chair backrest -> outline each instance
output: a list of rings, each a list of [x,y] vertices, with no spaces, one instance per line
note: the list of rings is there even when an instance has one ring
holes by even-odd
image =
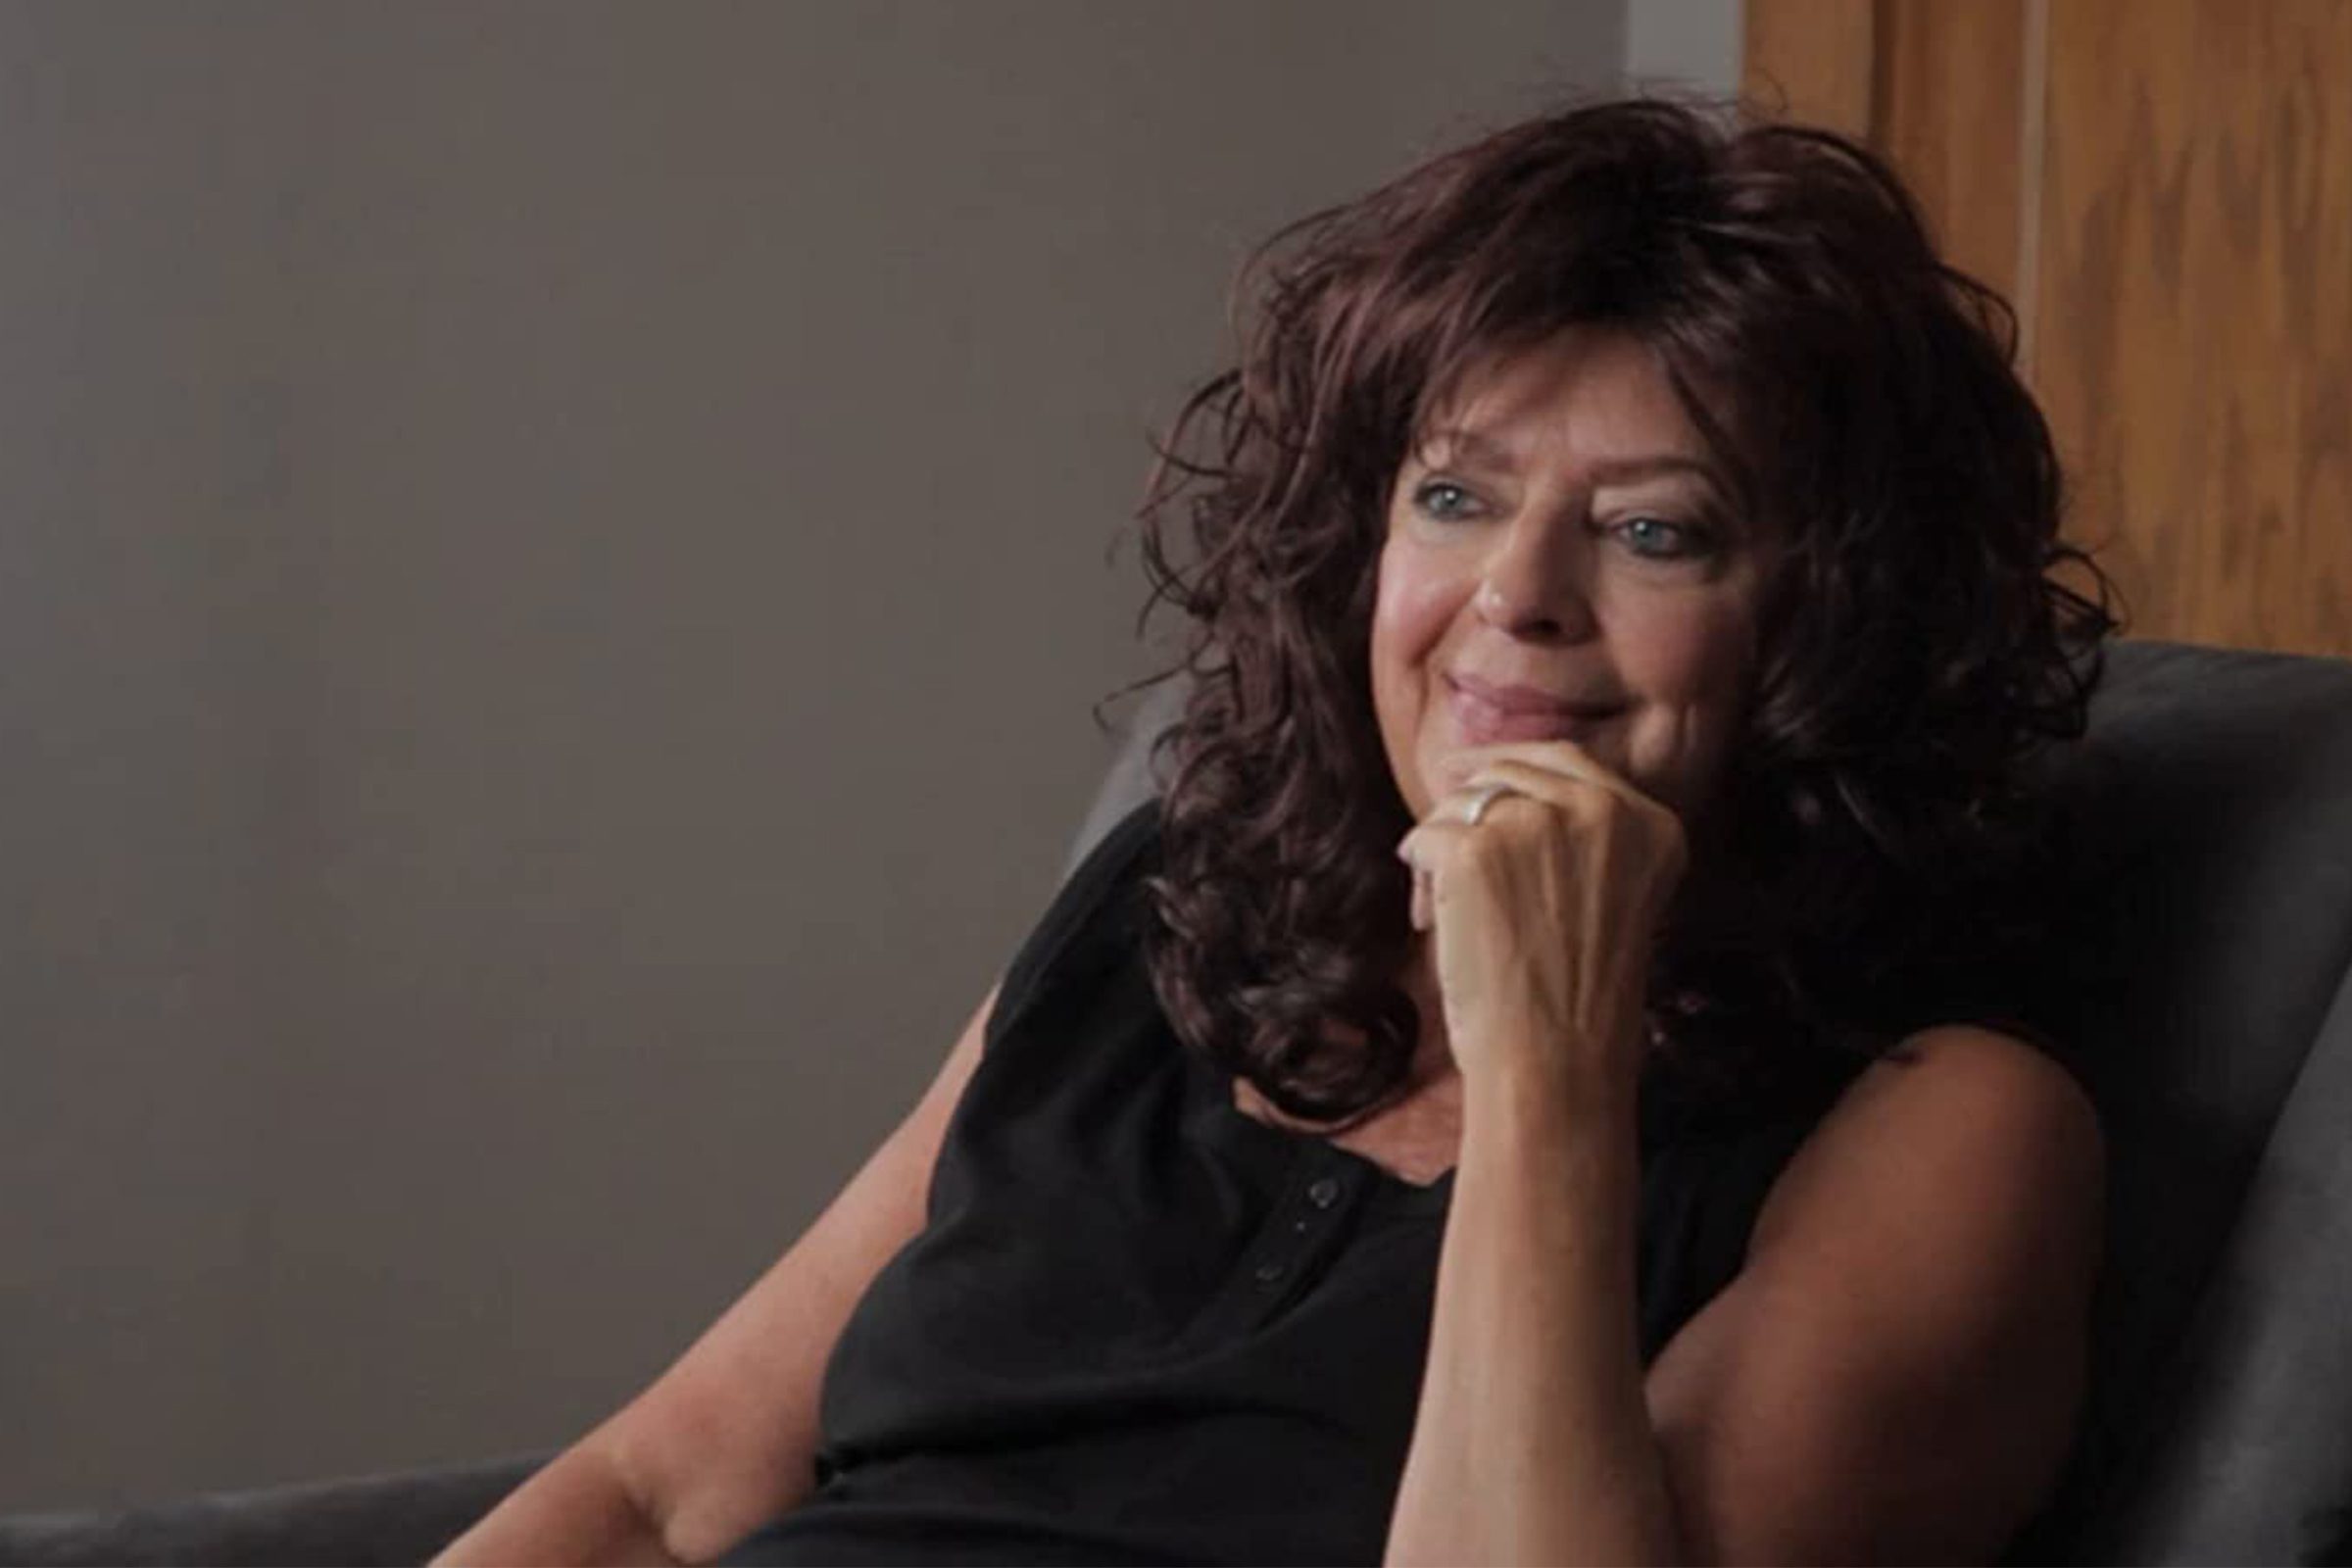
[[[2009,984],[2028,1017],[2063,1048],[2099,1102],[2111,1145],[2108,1249],[2096,1318],[2092,1390],[2076,1457],[2050,1507],[2018,1539],[2011,1561],[2302,1562],[2344,1560],[2352,1484],[2352,663],[2147,642],[2114,644],[2087,738],[2057,760],[2056,784],[2067,807],[2059,930],[2042,966]],[[1149,744],[1181,712],[1187,688],[1174,679],[1141,699],[1072,856],[1164,784],[1150,768]]]
[[[2118,645],[2086,740],[2064,773],[2077,832],[2062,939],[2052,944],[2030,1011],[2076,1054],[2104,1114],[2111,1151],[2108,1248],[2083,1441],[2056,1504],[2021,1544],[2016,1560],[2317,1562],[2338,1551],[2352,1487],[2352,1250],[2327,1244],[2352,1224],[2352,663],[2142,642]]]

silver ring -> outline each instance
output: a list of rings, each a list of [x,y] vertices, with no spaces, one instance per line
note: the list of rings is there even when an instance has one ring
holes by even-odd
[[[1470,825],[1478,825],[1494,801],[1508,795],[1518,795],[1524,793],[1507,783],[1494,782],[1480,787],[1478,792],[1470,801],[1464,811],[1464,821]]]

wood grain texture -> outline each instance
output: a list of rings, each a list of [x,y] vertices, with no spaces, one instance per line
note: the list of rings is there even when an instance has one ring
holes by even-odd
[[[1860,139],[1868,138],[1872,124],[1875,71],[1874,41],[1877,0],[1747,0],[1744,8],[1742,92],[1749,101],[1779,117],[1839,130]]]
[[[2026,0],[1881,0],[1877,19],[1871,141],[1897,166],[1925,210],[1947,261],[2012,299],[2019,283],[2023,101]]]
[[[2352,0],[2059,0],[2050,6],[2035,380],[2076,482],[2072,536],[2093,547],[2124,587],[2136,634],[2352,657]]]

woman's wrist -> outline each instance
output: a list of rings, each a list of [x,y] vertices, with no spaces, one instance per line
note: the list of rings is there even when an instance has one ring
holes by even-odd
[[[1574,1135],[1581,1130],[1602,1131],[1631,1119],[1638,1092],[1642,1022],[1638,1013],[1629,1020],[1604,1026],[1616,1037],[1605,1044],[1549,1039],[1543,1031],[1514,1030],[1472,1051],[1455,1050],[1462,1075],[1465,1133],[1471,1121],[1506,1123],[1515,1130]]]

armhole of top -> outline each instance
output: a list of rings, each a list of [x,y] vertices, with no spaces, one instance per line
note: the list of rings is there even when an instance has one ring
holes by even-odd
[[[1699,1228],[1696,1272],[1708,1297],[1725,1286],[1744,1267],[1755,1224],[1782,1172],[1872,1062],[1851,1062],[1839,1077],[1816,1092],[1812,1103],[1800,1114],[1777,1116],[1747,1131],[1726,1150],[1721,1174],[1730,1196],[1714,1204]],[[2089,1083],[2046,1031],[2015,1015],[1986,1012],[1965,1012],[1939,1022],[1965,1024],[2008,1035],[2049,1058],[2090,1093]]]
[[[997,1001],[984,1031],[983,1053],[994,1050],[1002,1037],[1036,1002],[1052,980],[1077,957],[1077,950],[1108,941],[1118,936],[1101,916],[1117,890],[1132,886],[1138,862],[1158,838],[1159,801],[1145,801],[1110,827],[1061,884],[1036,925],[1007,965]]]
[[[1798,1108],[1776,1111],[1740,1127],[1717,1130],[1690,1139],[1665,1138],[1658,1149],[1663,1188],[1656,1196],[1660,1232],[1653,1244],[1662,1250],[1644,1262],[1663,1317],[1643,1323],[1645,1364],[1742,1271],[1760,1210],[1784,1170],[1863,1068],[1859,1063],[1838,1078],[1813,1086]]]
[[[1766,1201],[1785,1170],[1824,1118],[1787,1117],[1752,1129],[1718,1151],[1709,1201],[1699,1219],[1692,1251],[1696,1304],[1701,1305],[1730,1284],[1744,1267],[1757,1220]]]

